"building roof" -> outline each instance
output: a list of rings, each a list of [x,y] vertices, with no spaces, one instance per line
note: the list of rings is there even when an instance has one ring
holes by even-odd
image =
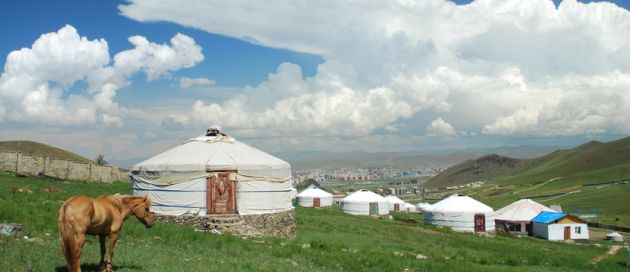
[[[329,193],[321,189],[317,188],[308,188],[298,194],[297,197],[311,197],[315,198],[324,197],[328,197],[332,198],[332,194]]]
[[[384,198],[390,203],[395,204],[405,204],[405,201],[404,201],[393,195],[389,195]]]
[[[550,212],[544,211],[530,221],[534,222],[543,223],[547,224],[565,217],[568,215],[564,213]]]
[[[290,165],[282,160],[255,148],[240,142],[229,136],[217,135],[219,136],[201,136],[194,138],[135,165],[131,169],[132,175],[149,178],[153,180],[163,177],[174,176],[184,176],[189,177],[202,176],[209,172],[216,171],[235,170],[245,178],[249,178],[261,180],[284,181],[291,177]]]
[[[521,222],[526,221],[530,221],[543,211],[555,212],[549,208],[534,201],[529,199],[521,199],[495,212],[495,219],[497,220]]]
[[[436,203],[431,206],[427,211],[434,212],[474,212],[493,213],[494,211],[492,208],[470,197],[466,196],[453,195]]]
[[[383,197],[371,191],[363,189],[357,191],[346,197],[341,201],[345,202],[387,202],[387,200]]]

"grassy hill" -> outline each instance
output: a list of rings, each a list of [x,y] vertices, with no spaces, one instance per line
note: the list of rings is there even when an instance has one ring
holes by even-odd
[[[630,137],[605,143],[599,142],[590,142],[568,150],[560,150],[539,158],[528,160],[520,160],[491,156],[483,160],[470,161],[454,166],[429,181],[429,186],[438,187],[480,180],[485,180],[489,183],[478,189],[461,189],[460,193],[470,195],[497,209],[521,198],[531,198],[545,205],[558,204],[562,206],[563,210],[571,213],[596,214],[590,221],[623,226],[630,226],[630,203],[627,199],[630,194]]]
[[[558,177],[570,178],[585,184],[630,178],[630,136],[616,141],[604,143],[593,141],[569,150],[560,150],[538,158],[522,160],[495,155],[485,156],[479,159],[466,161],[450,168],[429,180],[425,186],[430,187],[441,187],[466,183],[481,180],[485,180],[498,184],[519,184],[535,182],[541,182]]]
[[[424,186],[429,187],[443,187],[462,184],[470,182],[486,180],[513,173],[517,171],[531,167],[542,162],[540,159],[535,159],[523,160],[502,156],[495,154],[490,154],[474,160],[468,160],[449,168],[428,180]]]
[[[613,242],[597,241],[584,245],[551,242],[531,237],[519,238],[503,236],[487,237],[452,232],[448,230],[425,226],[421,223],[404,223],[399,221],[348,215],[334,207],[327,209],[296,208],[297,236],[294,240],[271,238],[259,238],[246,240],[226,234],[218,235],[193,231],[192,227],[169,225],[157,222],[153,228],[147,230],[133,217],[126,221],[117,244],[113,263],[115,271],[366,271],[494,271],[608,271],[623,270],[627,256],[624,250],[594,265],[589,262],[596,256],[604,254]],[[24,231],[16,238],[0,236],[0,267],[7,271],[23,271],[30,265],[33,271],[64,271],[56,220],[57,210],[65,199],[78,194],[93,196],[116,193],[130,193],[129,183],[116,183],[112,185],[57,181],[31,178],[19,178],[7,173],[0,173],[0,222],[15,222],[24,224]],[[98,239],[90,237],[82,252],[82,263],[85,271],[97,271],[99,258]],[[59,187],[63,192],[51,193],[44,190],[50,184]],[[14,187],[26,189],[33,193],[12,193]],[[395,214],[401,217],[419,217],[415,215]],[[415,259],[418,254],[426,256],[425,260]],[[605,245],[598,248],[595,243]]]
[[[45,144],[37,142],[31,141],[0,141],[0,152],[22,152],[22,153],[34,156],[43,156],[80,162],[92,162],[91,160],[71,152],[55,147]]]

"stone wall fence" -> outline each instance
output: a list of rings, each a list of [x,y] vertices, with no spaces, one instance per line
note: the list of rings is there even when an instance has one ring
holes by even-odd
[[[128,173],[123,173],[115,166],[101,166],[91,163],[84,163],[47,157],[33,156],[20,153],[10,152],[0,152],[0,171],[12,172],[19,175],[42,176],[63,180],[80,180],[105,183],[111,183],[114,181],[129,181]]]

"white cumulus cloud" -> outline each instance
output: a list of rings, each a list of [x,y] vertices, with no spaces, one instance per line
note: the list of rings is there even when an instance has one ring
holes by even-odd
[[[168,21],[266,46],[316,54],[324,58],[315,75],[305,79],[296,65],[283,64],[266,80],[255,86],[248,86],[236,97],[222,101],[196,101],[190,118],[204,124],[219,123],[227,128],[239,129],[244,134],[258,132],[267,134],[364,136],[378,130],[395,133],[424,114],[443,117],[471,134],[479,133],[505,135],[514,134],[552,136],[630,132],[630,116],[623,111],[630,107],[628,79],[630,75],[630,12],[611,3],[601,2],[584,4],[574,0],[565,0],[557,7],[549,0],[477,0],[465,6],[442,0],[410,1],[405,0],[357,2],[332,0],[266,2],[189,0],[185,6],[173,0],[133,0],[120,6],[122,15],[141,21]],[[439,119],[428,125],[445,128],[449,124]]]
[[[429,126],[427,128],[427,136],[453,136],[457,134],[457,133],[454,127],[449,123],[445,121],[441,118],[441,117],[431,122]]]
[[[203,86],[212,85],[216,83],[214,80],[206,79],[208,78],[199,77],[195,78],[185,77],[181,77],[179,80],[179,86],[182,88],[189,88],[195,86]]]
[[[0,122],[7,120],[12,122],[35,123],[54,125],[80,125],[100,123],[122,126],[125,109],[119,106],[114,100],[117,90],[130,84],[127,80],[139,71],[145,72],[149,80],[167,75],[171,71],[192,66],[204,59],[200,47],[188,36],[177,34],[171,40],[171,45],[158,45],[147,41],[144,37],[136,36],[131,37],[130,41],[135,47],[115,55],[111,64],[107,42],[103,39],[90,40],[86,37],[81,37],[73,26],[67,25],[57,31],[44,34],[35,41],[31,47],[13,51],[8,55],[3,72],[0,78]],[[86,83],[87,89],[81,89],[76,83],[82,81]]]

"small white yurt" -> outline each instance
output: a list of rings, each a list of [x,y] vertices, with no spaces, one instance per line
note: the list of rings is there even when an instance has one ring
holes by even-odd
[[[158,214],[176,216],[187,214],[203,216],[211,214],[237,214],[241,215],[264,214],[288,211],[293,209],[291,198],[291,169],[288,163],[264,152],[238,141],[224,133],[217,127],[211,127],[205,135],[193,138],[133,166],[131,170],[132,187],[135,195],[149,195],[153,203],[151,210]]]
[[[292,186],[291,187],[291,198],[292,200],[296,199],[298,193],[296,189]]]
[[[533,234],[531,220],[544,211],[553,212],[551,209],[530,199],[522,199],[496,211],[494,217],[495,217],[496,227],[514,234],[523,235],[529,235]]]
[[[420,203],[416,204],[416,210],[419,212],[423,212],[431,208],[432,204],[428,203]]]
[[[388,201],[389,209],[389,211],[405,211],[405,205],[406,203],[404,201],[393,195],[389,195],[384,198]]]
[[[342,200],[342,211],[350,214],[357,215],[389,215],[389,202],[383,197],[368,190],[363,189],[353,193]]]
[[[408,203],[405,203],[404,208],[405,211],[411,213],[415,213],[417,210],[416,206],[412,204]]]
[[[438,226],[449,227],[456,231],[467,232],[490,232],[495,230],[494,211],[492,208],[474,199],[466,196],[453,195],[432,205],[429,209],[424,211],[424,220],[425,224]]]
[[[328,207],[333,205],[333,195],[321,189],[309,187],[297,195],[297,202],[299,206],[306,207]]]

